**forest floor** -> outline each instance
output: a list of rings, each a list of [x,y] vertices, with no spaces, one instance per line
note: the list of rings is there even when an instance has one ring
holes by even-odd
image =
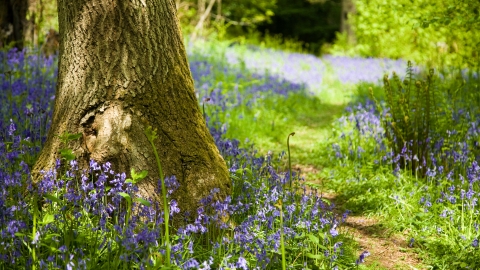
[[[359,214],[350,214],[341,228],[343,229],[345,234],[351,236],[354,241],[358,243],[358,255],[367,250],[371,254],[365,260],[365,265],[369,269],[426,269],[418,255],[408,246],[409,241],[407,232],[401,233],[390,231],[382,222],[382,218]],[[322,179],[318,179],[319,169],[312,166],[295,165],[295,170],[301,170],[306,179],[306,182],[315,184],[324,187]],[[346,210],[341,201],[336,198],[339,195],[329,190],[326,192],[322,192],[322,197],[328,200],[335,205],[335,212],[341,215]]]

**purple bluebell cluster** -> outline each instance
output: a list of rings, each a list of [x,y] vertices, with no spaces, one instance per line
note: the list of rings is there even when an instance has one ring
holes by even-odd
[[[55,96],[55,90],[57,70],[56,59],[53,57],[46,58],[35,51],[29,51],[26,49],[20,51],[15,48],[8,51],[0,51],[0,101],[2,105],[0,108],[0,138],[4,141],[7,136],[11,136],[12,131],[11,129],[12,123],[22,123],[22,125],[18,125],[16,132],[24,138],[29,138],[30,142],[44,143],[45,138],[51,116],[51,103]]]
[[[353,84],[361,82],[380,83],[383,78],[384,74],[390,74],[395,71],[397,74],[401,74],[405,71],[406,62],[402,60],[381,59],[375,58],[347,57],[341,56],[326,55],[322,59],[328,63],[335,73],[341,83],[349,83]]]
[[[289,53],[282,51],[271,49],[266,49],[248,50],[242,53],[235,48],[228,48],[225,53],[226,60],[231,65],[242,66],[249,70],[254,71],[259,74],[270,74],[279,76],[293,83],[304,85],[311,91],[319,88],[323,81],[326,70],[326,65],[321,59],[309,54],[293,53]]]
[[[305,92],[305,85],[298,83],[294,83],[276,75],[261,75],[253,73],[248,73],[237,68],[233,68],[223,63],[214,63],[199,60],[190,62],[190,66],[195,83],[197,97],[201,100],[208,98],[208,103],[219,106],[222,110],[243,105],[250,106],[256,102],[274,95],[287,97],[289,94]],[[215,81],[211,78],[219,77]]]
[[[41,269],[115,269],[120,265],[130,268],[145,269],[150,266],[159,266],[164,262],[165,248],[163,241],[163,208],[156,203],[138,199],[135,185],[127,181],[125,173],[112,171],[109,164],[98,164],[92,160],[87,171],[79,169],[77,163],[58,160],[55,170],[43,172],[43,179],[36,185],[32,185],[29,171],[42,144],[49,126],[56,75],[55,59],[14,49],[2,54],[0,103],[0,160],[0,266],[4,268],[19,268],[30,269],[34,263]],[[260,156],[252,149],[240,149],[238,141],[224,138],[225,126],[214,121],[215,117],[209,117],[207,123],[218,147],[231,171],[233,194],[224,201],[213,201],[216,190],[202,200],[194,222],[178,228],[172,242],[172,261],[182,269],[229,269],[277,268],[280,264],[280,230],[284,231],[288,259],[297,268],[319,263],[330,268],[338,266],[343,260],[342,232],[338,230],[346,216],[339,217],[332,212],[333,205],[327,205],[320,195],[304,186],[299,175],[292,174],[297,183],[292,190],[283,188],[289,182],[288,173],[278,171],[277,165],[282,157]],[[238,104],[248,105],[249,101],[242,97],[230,102],[227,83],[242,81],[234,95],[241,96],[283,95],[304,89],[302,85],[289,83],[277,77],[242,74],[229,70],[213,71],[209,62],[191,62],[192,72],[197,81],[215,90],[201,93],[220,107]],[[225,79],[214,83],[209,81],[210,72],[226,74],[234,80]],[[166,182],[170,195],[179,186],[174,177],[167,177]],[[317,261],[297,259],[299,253],[306,259],[306,253],[324,254]],[[175,200],[169,200],[170,212],[174,217],[180,210]],[[282,229],[279,220],[280,210],[275,205],[283,201],[284,221]]]

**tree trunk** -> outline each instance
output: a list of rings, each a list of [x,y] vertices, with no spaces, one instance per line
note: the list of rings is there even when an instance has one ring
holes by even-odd
[[[37,45],[36,43],[38,34],[37,28],[35,27],[36,17],[41,16],[39,13],[41,2],[40,4],[35,0],[0,0],[0,47],[14,41],[14,45],[19,48],[23,48],[26,44]]]
[[[217,10],[216,19],[218,22],[221,18],[222,14],[222,0],[217,0]]]
[[[348,43],[351,44],[355,44],[356,42],[355,34],[352,28],[352,22],[350,18],[356,13],[356,9],[353,0],[342,0],[341,31],[341,32],[346,34]]]
[[[144,132],[148,125],[157,128],[159,137],[156,142],[165,176],[175,175],[180,184],[179,190],[172,196],[178,200],[181,211],[194,211],[200,199],[206,196],[214,188],[219,188],[218,198],[224,198],[230,191],[230,182],[227,168],[207,128],[199,108],[187,59],[179,24],[175,14],[175,0],[140,0],[136,1],[114,0],[58,0],[60,43],[59,71],[53,119],[46,143],[34,168],[34,173],[53,168],[60,149],[64,147],[57,136],[66,133],[82,133],[82,139],[70,142],[68,146],[74,152],[81,167],[87,168],[91,159],[100,163],[111,162],[113,170],[129,174],[131,167],[137,171],[148,170],[150,177],[139,183],[139,195],[156,200],[159,195],[155,193],[158,175],[155,157]]]

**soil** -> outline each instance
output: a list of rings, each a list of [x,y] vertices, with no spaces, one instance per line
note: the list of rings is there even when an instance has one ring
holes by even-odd
[[[421,265],[421,261],[418,257],[408,246],[408,241],[405,235],[399,234],[394,234],[382,227],[380,222],[376,219],[362,216],[349,216],[346,220],[344,228],[359,244],[359,255],[365,250],[369,251],[371,255],[365,259],[365,265],[370,266],[374,269],[426,269]]]
[[[382,224],[381,218],[359,215],[355,216],[348,216],[342,227],[344,233],[352,236],[359,246],[358,255],[367,250],[371,254],[365,260],[364,265],[371,269],[427,269],[422,264],[421,260],[418,256],[412,249],[408,247],[408,235],[400,233],[395,233],[391,231]],[[321,181],[315,178],[318,174],[318,170],[311,166],[302,166],[298,165],[294,167],[296,171],[300,170],[302,175],[306,178],[307,182],[321,185]],[[340,214],[344,210],[342,205],[337,205],[336,200],[337,193],[323,193],[322,196],[327,199],[336,204],[336,208]]]

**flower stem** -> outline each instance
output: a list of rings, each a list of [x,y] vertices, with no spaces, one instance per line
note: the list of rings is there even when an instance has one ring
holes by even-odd
[[[295,134],[295,132],[293,132],[289,134],[287,138],[287,142],[288,158],[288,164],[289,174],[290,190],[292,190],[292,175],[291,162],[291,158],[290,149],[289,140],[290,136],[294,136]]]
[[[169,238],[169,208],[167,202],[167,197],[166,192],[165,181],[163,172],[159,156],[157,151],[153,142],[156,137],[156,131],[153,131],[149,126],[145,133],[152,147],[154,153],[158,168],[161,181],[162,194],[163,200],[164,213],[165,231],[165,235],[166,257],[166,266],[169,267],[171,263],[171,257],[170,259],[171,250],[171,246]]]

